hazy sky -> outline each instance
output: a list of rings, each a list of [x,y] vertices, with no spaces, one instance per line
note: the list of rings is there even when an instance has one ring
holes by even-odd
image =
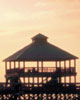
[[[80,0],[0,0],[0,80],[3,81],[4,73],[4,67],[2,62],[2,58],[3,59],[26,45],[27,45],[31,42],[30,38],[34,36],[35,34],[39,33],[43,33],[43,34],[48,36],[49,38],[49,42],[50,42],[65,50],[66,50],[75,55],[79,57],[80,57]],[[79,70],[80,64],[80,60],[78,60],[77,63],[77,70]],[[78,72],[79,74],[79,71]]]

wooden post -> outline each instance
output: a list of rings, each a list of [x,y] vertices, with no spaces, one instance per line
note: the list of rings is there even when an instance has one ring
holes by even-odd
[[[64,82],[66,85],[66,61],[64,61],[64,69],[65,71]]]
[[[76,60],[76,59],[74,59],[74,68],[76,74]],[[74,77],[74,81],[76,84],[76,75]]]
[[[62,72],[61,65],[61,61],[59,61],[59,62],[60,74],[59,79],[59,83],[61,83],[62,79],[61,81],[62,74],[61,76]],[[60,94],[60,100],[61,100],[61,92]],[[57,98],[56,97],[56,99],[57,99]]]
[[[25,61],[23,61],[23,65],[24,71],[25,72]],[[25,75],[23,79],[24,83],[24,87],[25,85]],[[25,93],[24,95],[24,100],[25,98]],[[24,73],[24,74],[25,74],[26,73]]]
[[[5,62],[5,74],[7,70],[7,62]]]
[[[39,73],[39,62],[37,60],[37,70]]]
[[[5,62],[5,73],[7,76],[7,62]],[[6,84],[7,82],[7,77],[6,79]]]
[[[33,81],[33,83],[32,87],[34,87],[34,77],[32,77]]]
[[[71,60],[69,60],[69,72],[71,75]],[[71,83],[71,76],[69,76],[69,83]]]
[[[9,63],[9,67],[11,70],[11,60]]]
[[[14,60],[14,69],[16,69],[16,62]]]
[[[42,71],[43,73],[43,60],[41,63]]]
[[[37,60],[37,70],[39,73],[39,62]],[[39,77],[37,77],[37,82],[39,88]]]
[[[30,77],[28,77],[28,87],[30,87]]]
[[[43,62],[42,60],[41,64],[42,74],[43,72]],[[43,83],[43,75],[42,77],[42,85]]]
[[[57,60],[55,63],[56,70],[57,72]]]
[[[18,63],[18,67],[20,70],[20,60]]]
[[[25,72],[25,61],[23,61],[23,66]],[[24,85],[25,83],[25,75],[23,79],[24,81]],[[25,73],[24,72],[24,74],[25,74]]]
[[[57,71],[57,66],[58,68],[57,64],[57,60],[55,63],[56,72],[55,70],[56,74],[58,74]],[[57,80],[59,83],[58,77]]]
[[[59,82],[60,84],[61,82],[61,61],[59,61],[59,65],[60,71]]]
[[[18,67],[20,70],[20,60],[18,63]],[[20,73],[19,76],[20,78]]]

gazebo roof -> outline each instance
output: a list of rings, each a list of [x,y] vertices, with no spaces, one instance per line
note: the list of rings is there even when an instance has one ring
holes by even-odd
[[[44,40],[45,38],[45,41],[48,37],[43,35],[39,33],[40,34],[38,34],[31,39],[33,40],[37,40],[41,39]]]
[[[29,45],[20,50],[4,60],[5,61],[60,61],[74,59],[75,59],[79,58],[75,56],[57,47],[47,42],[47,38],[49,38],[41,34],[39,34],[34,37],[32,39],[33,42]]]

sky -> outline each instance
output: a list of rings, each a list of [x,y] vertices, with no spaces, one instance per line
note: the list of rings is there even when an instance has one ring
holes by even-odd
[[[79,57],[80,57],[80,0],[0,0],[0,80],[1,82],[4,81],[5,70],[4,66],[4,62],[2,62],[3,59],[9,56],[18,50],[31,43],[31,38],[35,35],[39,33],[41,33],[49,37],[48,41],[53,44]],[[80,59],[78,60],[77,61],[77,71],[78,73],[77,80],[80,81],[80,73],[79,75],[80,69]]]

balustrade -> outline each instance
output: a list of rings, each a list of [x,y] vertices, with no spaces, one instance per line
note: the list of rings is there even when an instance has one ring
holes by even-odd
[[[66,68],[60,67],[62,68],[56,67],[45,67],[41,68],[40,66],[37,70],[37,67],[27,67],[23,68],[20,69],[18,68],[12,69],[7,69],[6,72],[7,74],[18,73],[18,74],[25,73],[55,73],[53,72],[60,73],[75,73],[75,68],[74,67]]]

